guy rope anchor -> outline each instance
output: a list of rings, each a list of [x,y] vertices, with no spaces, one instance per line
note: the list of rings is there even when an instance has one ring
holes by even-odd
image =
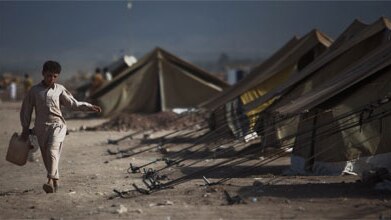
[[[155,163],[160,161],[164,161],[165,162],[167,166],[171,166],[178,163],[178,162],[175,161],[168,158],[159,158],[155,160],[143,165],[139,166],[135,166],[131,163],[130,162],[129,167],[127,171],[130,175],[132,173],[136,173],[140,172],[140,169],[148,166]]]
[[[140,172],[140,169],[152,164],[156,163],[157,162],[163,160],[159,158],[153,161],[148,163],[141,166],[135,166],[131,163],[130,162],[130,166],[127,171],[129,174],[132,173],[136,173]]]

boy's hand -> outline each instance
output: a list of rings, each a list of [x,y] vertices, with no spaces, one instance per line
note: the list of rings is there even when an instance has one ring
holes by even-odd
[[[99,112],[100,113],[102,111],[100,107],[95,105],[92,105],[91,110],[95,112]]]
[[[20,139],[23,141],[27,141],[29,136],[29,132],[27,131],[22,131],[21,136],[20,134]]]

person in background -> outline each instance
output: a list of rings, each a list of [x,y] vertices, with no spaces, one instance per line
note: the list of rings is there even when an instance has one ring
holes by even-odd
[[[44,63],[42,70],[43,80],[39,83],[33,86],[28,92],[23,101],[20,113],[20,118],[22,129],[21,139],[27,141],[29,134],[29,130],[33,109],[35,109],[35,119],[33,132],[37,137],[43,160],[47,173],[47,183],[43,185],[43,190],[47,193],[57,192],[59,185],[59,162],[62,148],[66,133],[66,124],[60,108],[61,105],[71,108],[73,110],[96,112],[101,112],[101,107],[85,102],[77,101],[65,87],[56,83],[61,71],[61,66],[58,62],[49,60]]]
[[[17,95],[17,89],[16,78],[13,78],[11,81],[11,82],[8,87],[9,91],[9,95],[10,101],[16,101]]]
[[[31,88],[33,84],[33,80],[32,79],[29,75],[29,74],[26,73],[24,76],[23,84],[24,94],[25,96]]]
[[[90,95],[94,94],[103,84],[105,80],[104,79],[103,74],[101,72],[100,68],[96,68],[95,72],[91,79],[91,84],[89,92]]]
[[[103,70],[104,75],[105,73],[105,78],[107,81],[111,81],[112,79],[112,75],[110,71],[109,71],[107,67],[106,66]]]

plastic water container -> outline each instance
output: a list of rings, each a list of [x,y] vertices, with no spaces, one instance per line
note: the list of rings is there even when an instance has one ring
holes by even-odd
[[[17,165],[22,166],[26,164],[29,152],[31,148],[30,145],[29,141],[25,141],[21,140],[19,135],[15,132],[12,136],[10,142],[9,141],[9,146],[7,151],[6,160]]]

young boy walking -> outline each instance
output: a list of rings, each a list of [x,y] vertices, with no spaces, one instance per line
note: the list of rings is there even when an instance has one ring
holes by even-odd
[[[32,112],[35,108],[35,121],[33,131],[37,137],[45,167],[47,171],[48,182],[42,186],[46,193],[51,193],[56,192],[59,186],[59,161],[63,144],[66,134],[66,125],[60,109],[61,105],[69,107],[73,110],[97,112],[101,112],[101,107],[85,102],[78,102],[65,87],[56,83],[61,71],[61,65],[55,61],[46,61],[43,65],[42,73],[43,79],[41,82],[31,88],[24,98],[20,114],[20,119],[23,130],[21,136],[23,140],[27,140],[28,138]]]

